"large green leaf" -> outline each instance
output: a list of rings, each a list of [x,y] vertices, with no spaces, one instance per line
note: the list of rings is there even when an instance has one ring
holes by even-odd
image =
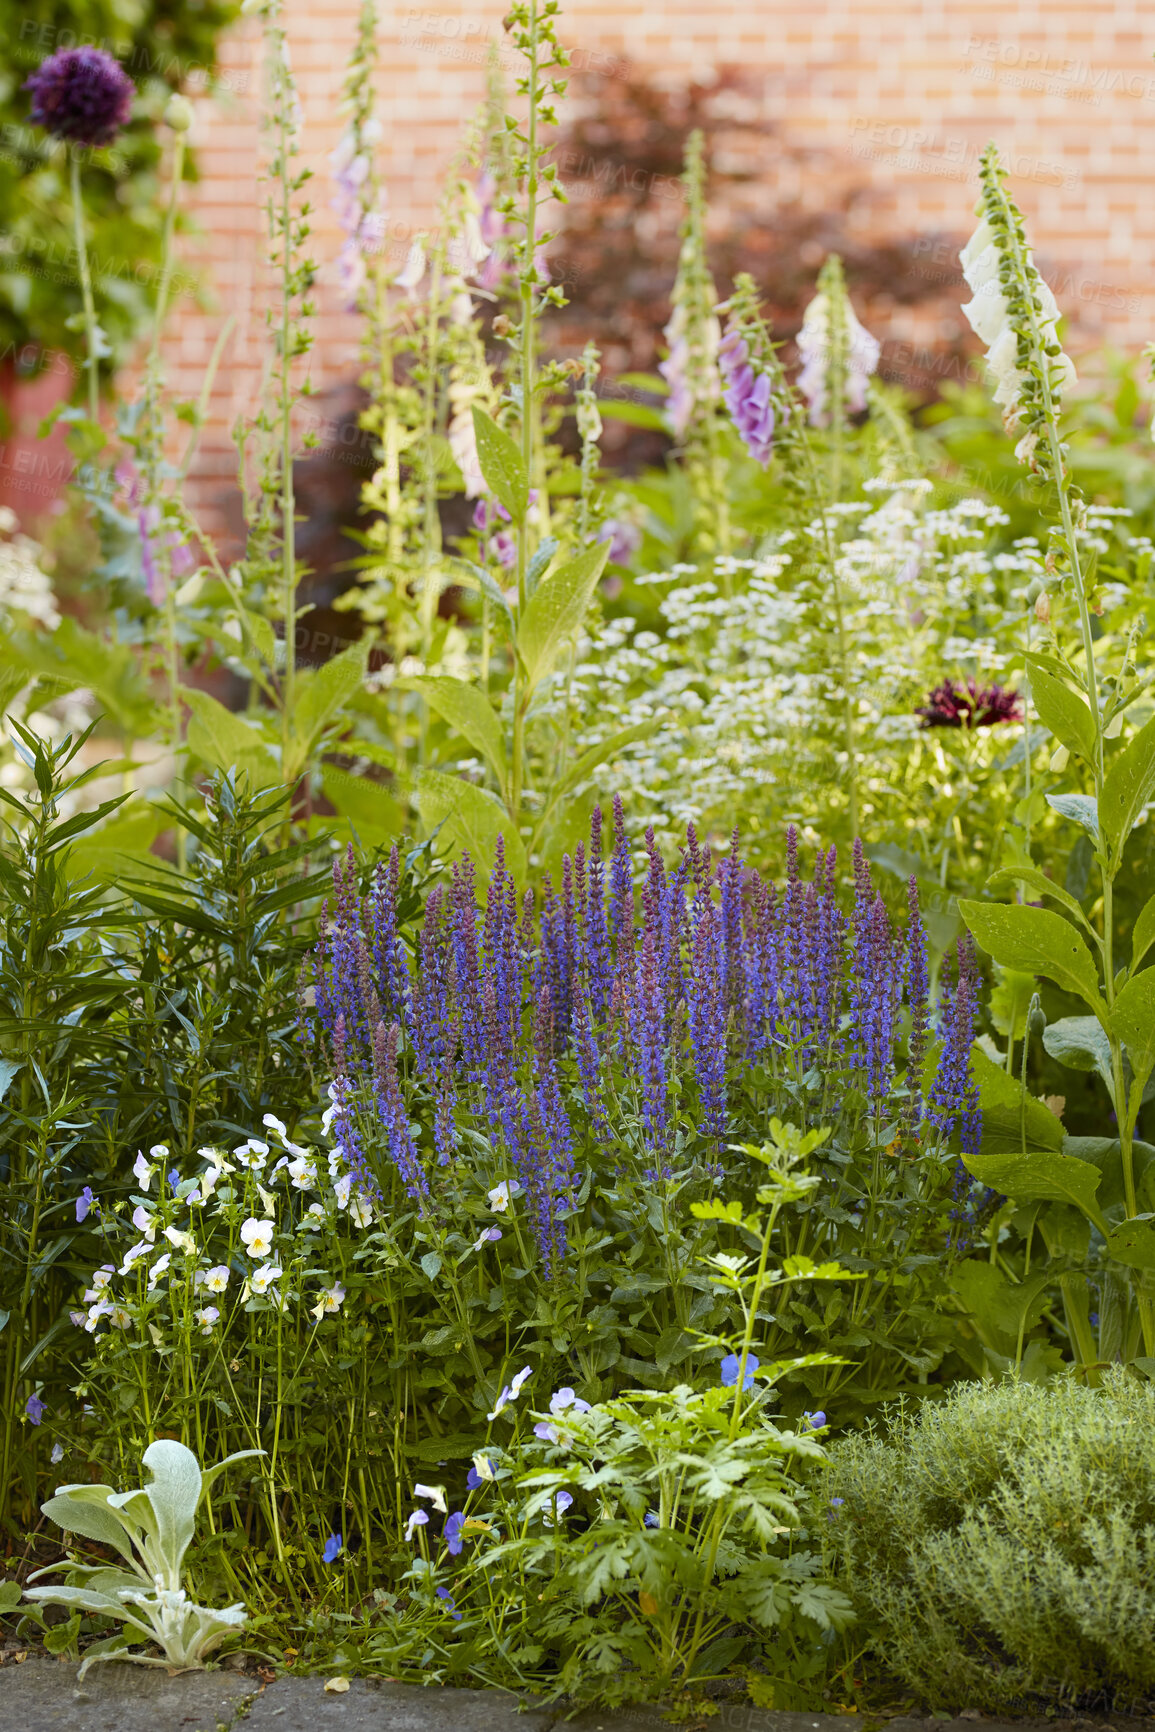
[[[591,747],[579,757],[557,784],[550,790],[549,808],[573,789],[581,786],[599,766],[631,744],[651,736],[661,724],[659,719],[635,725],[619,731],[601,743]]]
[[[1108,1229],[1096,1202],[1096,1192],[1103,1175],[1097,1168],[1073,1157],[1053,1152],[1029,1152],[1025,1154],[1003,1154],[987,1156],[963,1156],[966,1167],[980,1182],[1018,1202],[1053,1201],[1074,1205],[1105,1233]]]
[[[985,1155],[1022,1152],[1024,1138],[1028,1149],[1048,1148],[1058,1151],[1062,1146],[1064,1133],[1061,1123],[1047,1107],[1028,1093],[1018,1079],[995,1064],[977,1044],[972,1050],[972,1066],[979,1093],[982,1112],[982,1150]]]
[[[526,672],[528,691],[532,691],[551,670],[560,652],[581,626],[608,556],[608,544],[603,542],[582,551],[553,570],[544,578],[527,604],[518,626],[517,650]]]
[[[1108,1013],[1098,990],[1098,974],[1094,959],[1074,926],[1056,913],[1028,905],[990,904],[959,898],[959,911],[978,944],[1004,966],[1045,977],[1083,997],[1104,1023]]]
[[[183,695],[193,713],[187,732],[188,750],[207,764],[226,770],[234,768],[248,775],[254,788],[271,785],[281,780],[279,766],[258,732],[205,691],[187,687]]]
[[[1105,1247],[1108,1257],[1127,1266],[1142,1269],[1155,1269],[1155,1215],[1143,1214],[1131,1218],[1112,1230],[1106,1237]]]
[[[366,776],[359,776],[326,764],[322,774],[322,786],[325,794],[341,817],[345,818],[353,825],[363,841],[370,843],[401,835],[405,828],[405,814],[400,804],[381,783]]]
[[[74,883],[89,874],[106,883],[118,883],[128,868],[139,868],[151,855],[152,844],[166,824],[165,816],[158,808],[144,801],[134,801],[130,806],[120,808],[116,816],[96,830],[86,834],[69,849],[66,871],[69,880]]]
[[[443,834],[467,851],[480,868],[487,869],[492,863],[498,835],[503,836],[507,866],[516,880],[524,881],[526,870],[525,850],[519,835],[501,806],[480,788],[460,778],[433,771],[425,771],[417,781],[416,799],[423,822],[430,831],[444,824]]]
[[[1013,883],[1021,883],[1036,891],[1055,900],[1089,931],[1093,930],[1077,900],[1064,888],[1045,876],[1043,872],[1032,866],[1011,863],[1001,868],[988,879],[985,888],[995,893],[1004,890]]]
[[[300,669],[291,723],[290,761],[286,766],[284,780],[292,782],[305,770],[310,752],[325,728],[355,695],[364,681],[367,653],[366,645],[355,643],[316,669]]]
[[[133,1566],[137,1563],[128,1532],[122,1520],[108,1506],[108,1498],[113,1495],[113,1488],[106,1486],[68,1485],[59,1488],[54,1496],[41,1505],[42,1513],[64,1530],[113,1548]]]
[[[1155,941],[1155,895],[1152,895],[1144,905],[1134,925],[1132,936],[1132,950],[1130,967],[1132,972],[1137,969],[1151,946]]]
[[[155,1476],[145,1491],[156,1517],[156,1547],[172,1575],[165,1587],[179,1588],[182,1560],[194,1533],[196,1513],[202,1491],[202,1477],[196,1455],[177,1440],[161,1439],[152,1443],[142,1456],[143,1463]],[[122,1494],[129,1499],[136,1494]]]
[[[479,687],[449,676],[428,676],[413,681],[414,687],[424,695],[432,708],[483,757],[493,773],[504,798],[507,790],[508,772],[501,724],[492,706]]]
[[[1069,1069],[1084,1072],[1096,1071],[1110,1090],[1113,1086],[1110,1040],[1100,1022],[1094,1017],[1068,1017],[1049,1024],[1043,1032],[1043,1044],[1048,1054]]]
[[[474,404],[472,414],[479,464],[489,488],[510,514],[516,524],[522,524],[528,508],[529,482],[520,451],[514,440],[484,411]]]
[[[1125,1043],[1137,1086],[1141,1088],[1155,1066],[1155,968],[1130,978],[1119,991],[1111,1011],[1111,1019],[1115,1034]]]
[[[1090,762],[1094,762],[1096,741],[1095,723],[1086,701],[1062,682],[1040,666],[1034,656],[1027,656],[1031,696],[1042,721],[1060,743]]]
[[[1154,716],[1112,761],[1106,775],[1100,805],[1100,821],[1105,839],[1118,857],[1142,809],[1155,795],[1155,718]]]
[[[950,1277],[950,1285],[975,1320],[986,1343],[1005,1355],[1014,1353],[1021,1328],[1024,1334],[1038,1323],[1047,1302],[1047,1290],[1056,1277],[1048,1270],[1038,1273],[1025,1283],[1012,1283],[989,1259],[964,1261],[956,1265]]]

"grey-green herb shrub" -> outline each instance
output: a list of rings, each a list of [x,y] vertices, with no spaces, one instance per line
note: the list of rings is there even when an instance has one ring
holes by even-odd
[[[79,1676],[96,1660],[119,1658],[182,1669],[199,1666],[228,1635],[244,1626],[246,1614],[242,1604],[215,1610],[194,1604],[181,1584],[183,1558],[194,1535],[196,1513],[203,1496],[226,1466],[244,1457],[264,1454],[264,1450],[239,1451],[203,1474],[193,1453],[175,1440],[157,1440],[144,1453],[143,1462],[155,1476],[148,1488],[119,1493],[105,1485],[79,1484],[62,1486],[42,1507],[43,1513],[67,1531],[118,1551],[128,1566],[70,1564],[68,1585],[29,1589],[27,1599],[124,1621],[127,1630],[87,1651]],[[126,1651],[131,1631],[163,1649],[163,1658]]]
[[[1096,1391],[1066,1379],[1043,1385],[1008,1382],[960,1385],[942,1401],[899,1416],[888,1438],[858,1435],[834,1447],[828,1479],[830,1545],[842,1581],[882,1663],[934,1707],[1000,1710],[1095,1700],[1125,1707],[1155,1692],[1155,1647],[1150,1641],[1155,1595],[1155,1389],[1116,1369]]]

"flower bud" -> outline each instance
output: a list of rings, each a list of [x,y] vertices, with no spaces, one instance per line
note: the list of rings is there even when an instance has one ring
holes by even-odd
[[[493,322],[493,334],[499,338],[504,338],[510,335],[512,328],[511,320],[505,315],[498,315]]]
[[[1051,619],[1051,609],[1050,596],[1046,591],[1042,591],[1036,599],[1034,609],[1036,619],[1043,624],[1048,624]]]
[[[178,93],[173,93],[164,109],[163,118],[165,122],[173,131],[181,133],[188,131],[192,124],[194,113],[192,106],[187,99]]]
[[[1062,772],[1067,766],[1070,756],[1068,748],[1061,744],[1052,755],[1049,765],[1050,770],[1054,772]]]

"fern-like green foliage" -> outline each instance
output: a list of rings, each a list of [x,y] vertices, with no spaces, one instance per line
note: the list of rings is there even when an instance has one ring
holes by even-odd
[[[832,1500],[830,1542],[840,1577],[883,1664],[934,1707],[1000,1710],[1096,1700],[1124,1708],[1155,1692],[1155,1648],[1150,1639],[1155,1609],[1155,1389],[1117,1369],[1095,1390],[1066,1379],[1042,1385],[1008,1382],[960,1385],[943,1401],[900,1415],[886,1440],[877,1435],[856,1436],[835,1448],[828,1482]]]

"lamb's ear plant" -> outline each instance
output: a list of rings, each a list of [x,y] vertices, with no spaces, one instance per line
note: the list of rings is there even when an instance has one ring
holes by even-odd
[[[1057,744],[1049,768],[1069,778],[1070,790],[1047,795],[1049,806],[1087,833],[1100,879],[1100,916],[1097,923],[1069,891],[1045,875],[1030,855],[1029,839],[1014,841],[988,888],[995,891],[1014,885],[1058,907],[961,899],[959,908],[976,941],[1005,968],[1045,978],[1083,1001],[1090,1014],[1052,1023],[1046,1044],[1051,1055],[1080,1069],[1101,1068],[1118,1124],[1118,1140],[1079,1145],[1080,1153],[1033,1147],[1025,1123],[1019,1151],[967,1158],[972,1173],[1018,1203],[1075,1205],[1101,1237],[1107,1260],[1139,1272],[1155,1271],[1155,1220],[1135,1145],[1136,1121],[1155,1062],[1155,971],[1139,972],[1155,936],[1155,896],[1149,899],[1134,925],[1129,962],[1118,956],[1114,888],[1128,840],[1155,792],[1155,718],[1118,747],[1125,713],[1141,692],[1130,647],[1120,672],[1105,674],[1093,624],[1095,563],[1083,502],[1072,480],[1061,432],[1062,393],[1075,374],[1056,337],[1058,307],[1038,272],[994,146],[982,158],[978,228],[961,257],[974,298],[963,311],[985,343],[1006,425],[1020,431],[1017,454],[1049,489],[1058,522],[1052,527],[1035,612],[1049,630],[1045,650],[1026,655],[1034,710]],[[1136,1294],[1146,1356],[1155,1356],[1155,1299],[1141,1274]],[[1090,1339],[1072,1318],[1072,1338],[1081,1361],[1090,1353]],[[1064,632],[1064,612],[1073,617],[1071,633]]]
[[[243,1627],[247,1613],[240,1603],[219,1610],[195,1605],[182,1586],[182,1562],[193,1537],[197,1510],[216,1478],[233,1462],[266,1453],[261,1449],[238,1452],[204,1472],[192,1452],[177,1441],[157,1439],[144,1453],[143,1463],[154,1475],[149,1487],[120,1493],[105,1485],[82,1484],[64,1485],[42,1506],[43,1514],[66,1531],[118,1551],[126,1566],[68,1564],[68,1585],[28,1589],[25,1597],[42,1605],[62,1606],[88,1615],[122,1620],[126,1629],[89,1649],[80,1667],[80,1678],[95,1661],[116,1658],[177,1669],[198,1668],[227,1636]],[[162,1648],[163,1657],[126,1650],[135,1635]],[[33,1580],[63,1566],[57,1563],[35,1573]]]

